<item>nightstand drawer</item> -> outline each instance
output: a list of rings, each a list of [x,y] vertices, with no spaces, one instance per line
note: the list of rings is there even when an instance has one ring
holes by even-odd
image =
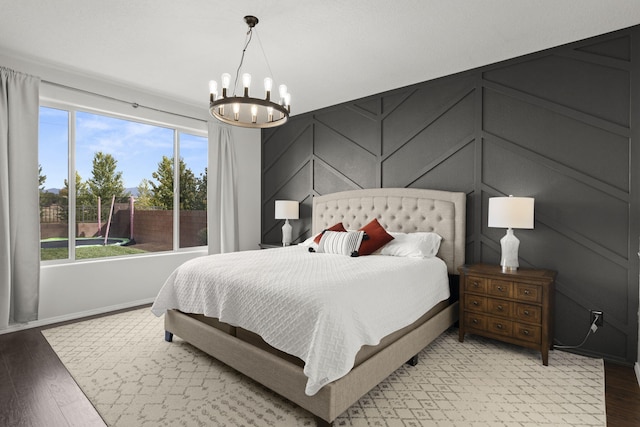
[[[503,300],[489,298],[487,302],[487,313],[495,315],[498,315],[510,317],[512,316],[513,303]]]
[[[481,312],[485,312],[487,305],[487,298],[485,297],[477,296],[472,294],[468,294],[465,299],[464,305],[466,310],[469,310]]]
[[[464,319],[466,324],[469,328],[481,330],[486,330],[486,317],[472,313],[465,313]]]
[[[516,290],[515,297],[519,300],[524,301],[535,302],[539,303],[542,302],[542,291],[541,287],[537,285],[525,284],[520,283],[515,285]]]
[[[465,291],[472,292],[482,293],[486,293],[487,287],[487,279],[479,277],[469,276],[465,282]]]
[[[514,323],[514,338],[515,338],[535,343],[541,343],[541,328],[537,326],[525,325],[526,324]]]
[[[518,320],[540,324],[542,319],[541,310],[540,306],[535,306],[524,304],[515,304],[515,318]]]
[[[511,336],[513,332],[513,322],[503,319],[488,317],[487,320],[487,326],[486,330],[492,333],[507,336]]]
[[[497,296],[507,298],[513,297],[513,282],[491,279],[488,289],[488,294],[493,296]]]

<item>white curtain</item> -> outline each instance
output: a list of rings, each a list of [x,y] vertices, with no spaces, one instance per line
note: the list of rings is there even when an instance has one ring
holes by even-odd
[[[209,153],[208,198],[207,208],[208,212],[208,242],[209,254],[223,253],[237,251],[239,247],[237,203],[236,165],[235,152],[230,126],[208,122]]]
[[[40,255],[39,204],[38,127],[40,79],[2,67],[0,67],[0,330],[13,323],[23,323],[37,319],[39,287]]]

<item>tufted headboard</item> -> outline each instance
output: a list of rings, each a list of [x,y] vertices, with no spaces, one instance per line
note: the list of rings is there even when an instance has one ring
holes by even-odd
[[[465,260],[465,246],[466,194],[462,192],[451,192],[436,190],[401,188],[379,188],[341,192],[313,197],[312,230],[314,235],[340,221],[348,229],[359,229],[375,217],[388,231],[409,232],[425,231],[438,233],[443,239],[437,255],[446,262],[449,274],[458,274],[457,268],[463,265]]]

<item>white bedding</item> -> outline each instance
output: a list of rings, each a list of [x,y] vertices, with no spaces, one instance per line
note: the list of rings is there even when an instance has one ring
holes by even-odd
[[[354,258],[341,255],[309,253],[306,247],[293,246],[284,248],[239,252],[201,257],[188,261],[173,272],[162,287],[152,307],[153,314],[160,316],[170,309],[206,315],[259,334],[268,344],[305,361],[304,372],[308,378],[305,393],[313,396],[322,386],[347,374],[353,366],[356,354],[363,345],[376,345],[385,336],[412,323],[439,302],[449,297],[447,269],[443,261],[435,257],[426,259],[373,255]]]

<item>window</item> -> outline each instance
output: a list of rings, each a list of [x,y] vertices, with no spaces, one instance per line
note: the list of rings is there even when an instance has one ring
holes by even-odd
[[[41,106],[39,145],[40,170],[41,260],[83,259],[156,252],[207,245],[206,210],[207,154],[207,139],[201,131],[186,131],[180,128],[121,118],[78,109]]]

